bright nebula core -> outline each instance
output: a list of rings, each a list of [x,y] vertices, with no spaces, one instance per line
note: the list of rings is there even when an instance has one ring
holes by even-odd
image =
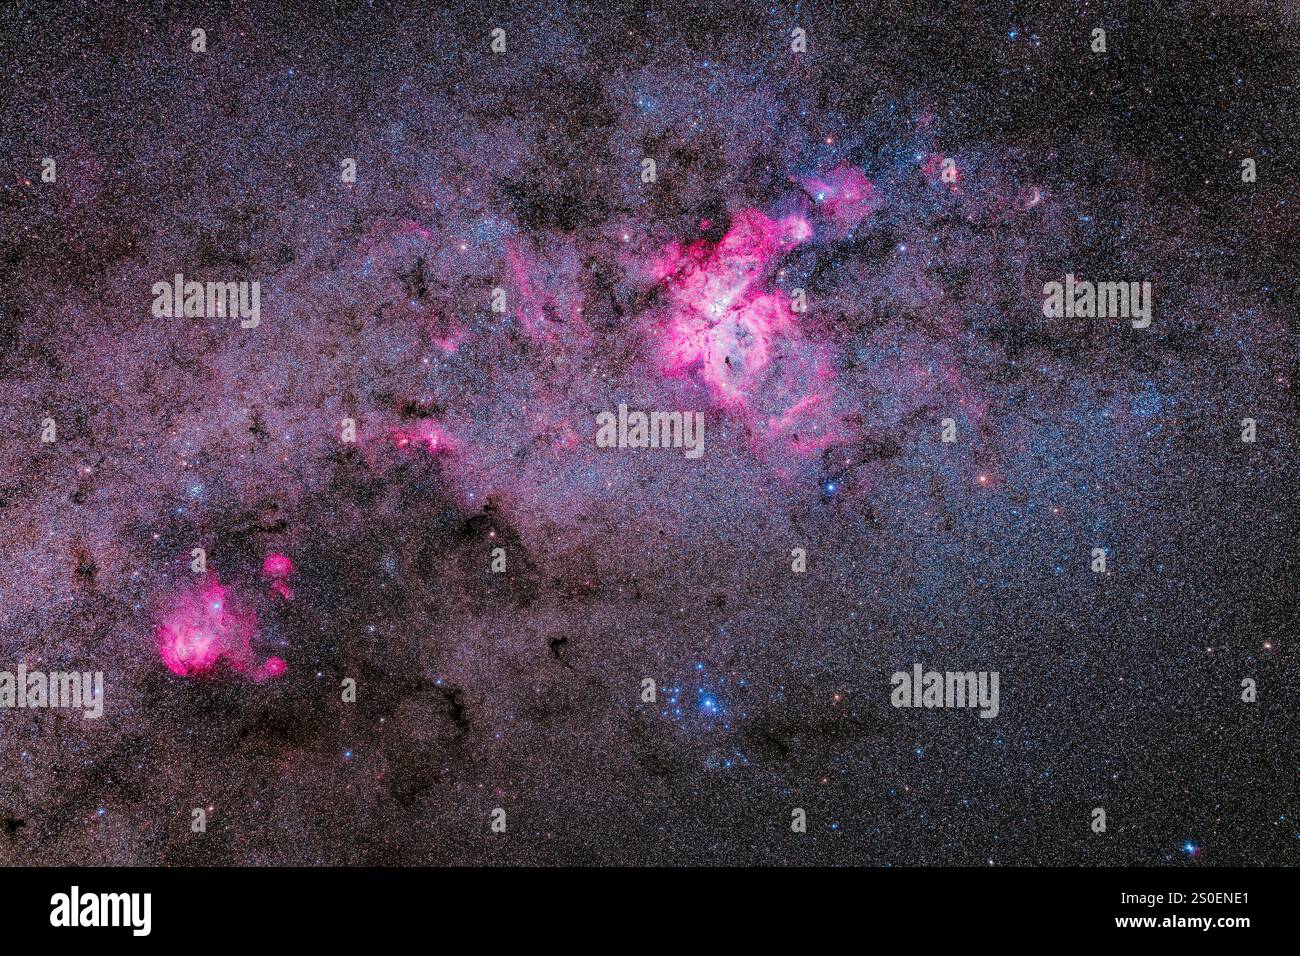
[[[436,5],[378,1],[354,4],[225,4],[201,15],[129,4],[8,4],[0,18],[8,92],[0,189],[0,672],[103,672],[102,716],[0,699],[0,863],[131,864],[1273,864],[1297,861],[1297,253],[1300,12],[1255,2],[1126,5],[1124,15],[1072,5],[756,3]],[[944,698],[900,705],[892,682],[917,668],[998,677],[996,709]],[[1050,286],[1114,286],[1052,312]]]

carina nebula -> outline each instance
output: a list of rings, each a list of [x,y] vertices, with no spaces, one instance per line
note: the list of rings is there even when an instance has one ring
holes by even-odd
[[[8,4],[0,15],[7,104],[0,192],[0,864],[508,864],[1217,865],[1297,862],[1297,795],[1297,156],[1300,17],[1293,6],[1212,0],[1181,4],[765,3],[437,5],[433,4]]]

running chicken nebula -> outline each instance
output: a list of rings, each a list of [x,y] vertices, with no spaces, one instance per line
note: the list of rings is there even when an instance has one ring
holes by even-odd
[[[13,95],[3,132],[0,333],[0,670],[103,672],[103,714],[0,703],[0,862],[36,864],[1025,864],[1209,866],[1297,861],[1296,218],[1300,14],[1265,4],[978,5],[767,3],[584,6],[573,2],[444,10],[377,2],[352,5],[234,3],[193,13],[109,4],[10,4],[0,15],[0,54]],[[997,706],[892,700],[891,674],[976,672]],[[1050,318],[1043,292],[1071,276],[1098,286],[1094,309]],[[618,442],[597,445],[597,419],[624,406]],[[701,454],[677,441],[699,412]],[[1151,287],[1149,325],[1127,285]],[[151,289],[184,294],[160,317]]]
[[[284,660],[272,656],[259,666],[251,666],[250,640],[257,632],[256,617],[234,605],[226,590],[213,578],[205,583],[197,593],[183,593],[175,606],[165,615],[158,629],[159,653],[168,670],[183,677],[207,673],[222,659],[234,670],[259,680],[284,673]],[[273,586],[283,597],[291,594],[278,578]],[[267,563],[271,564],[276,556],[270,556]]]

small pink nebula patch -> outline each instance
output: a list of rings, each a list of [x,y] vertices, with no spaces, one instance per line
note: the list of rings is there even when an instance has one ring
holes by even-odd
[[[293,565],[291,559],[281,553],[271,553],[264,559],[263,570],[267,576],[278,579],[287,577],[293,573]]]
[[[214,575],[210,574],[199,588],[183,592],[159,623],[156,633],[160,655],[166,667],[177,675],[188,677],[208,673],[223,659],[237,672],[258,680],[283,674],[286,666],[281,658],[271,658],[260,665],[256,665],[250,643],[257,631],[257,619],[254,613],[239,606]]]
[[[390,429],[390,434],[394,444],[398,449],[403,451],[416,447],[424,447],[431,455],[451,450],[453,444],[449,434],[439,423],[432,419],[422,419],[407,427]]]
[[[921,170],[928,183],[933,186],[945,186],[951,191],[957,191],[960,183],[964,177],[959,166],[954,158],[940,153],[928,153],[922,165]]]
[[[293,573],[293,562],[286,556],[279,553],[271,553],[265,559],[263,565],[263,571],[265,575],[273,579],[270,585],[270,591],[285,600],[291,601],[294,596],[294,592],[285,579]]]
[[[881,201],[871,182],[860,169],[846,164],[841,164],[823,175],[800,179],[800,183],[827,217],[843,230],[854,228],[874,214],[880,207]]]

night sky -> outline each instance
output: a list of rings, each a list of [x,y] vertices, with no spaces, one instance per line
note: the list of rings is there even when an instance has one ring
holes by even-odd
[[[6,4],[0,18],[5,97],[0,159],[0,669],[103,671],[103,717],[62,709],[0,709],[0,864],[1282,864],[1300,861],[1297,728],[1297,157],[1300,12],[1268,3],[835,4],[727,2],[679,4],[298,4]],[[1000,674],[1000,712],[891,707],[891,673],[923,668]],[[705,450],[596,447],[596,416],[619,407],[703,414]],[[1124,317],[1045,317],[1044,285],[1067,277],[1152,283],[1151,326]],[[260,316],[156,316],[154,285],[193,281],[260,283]]]

